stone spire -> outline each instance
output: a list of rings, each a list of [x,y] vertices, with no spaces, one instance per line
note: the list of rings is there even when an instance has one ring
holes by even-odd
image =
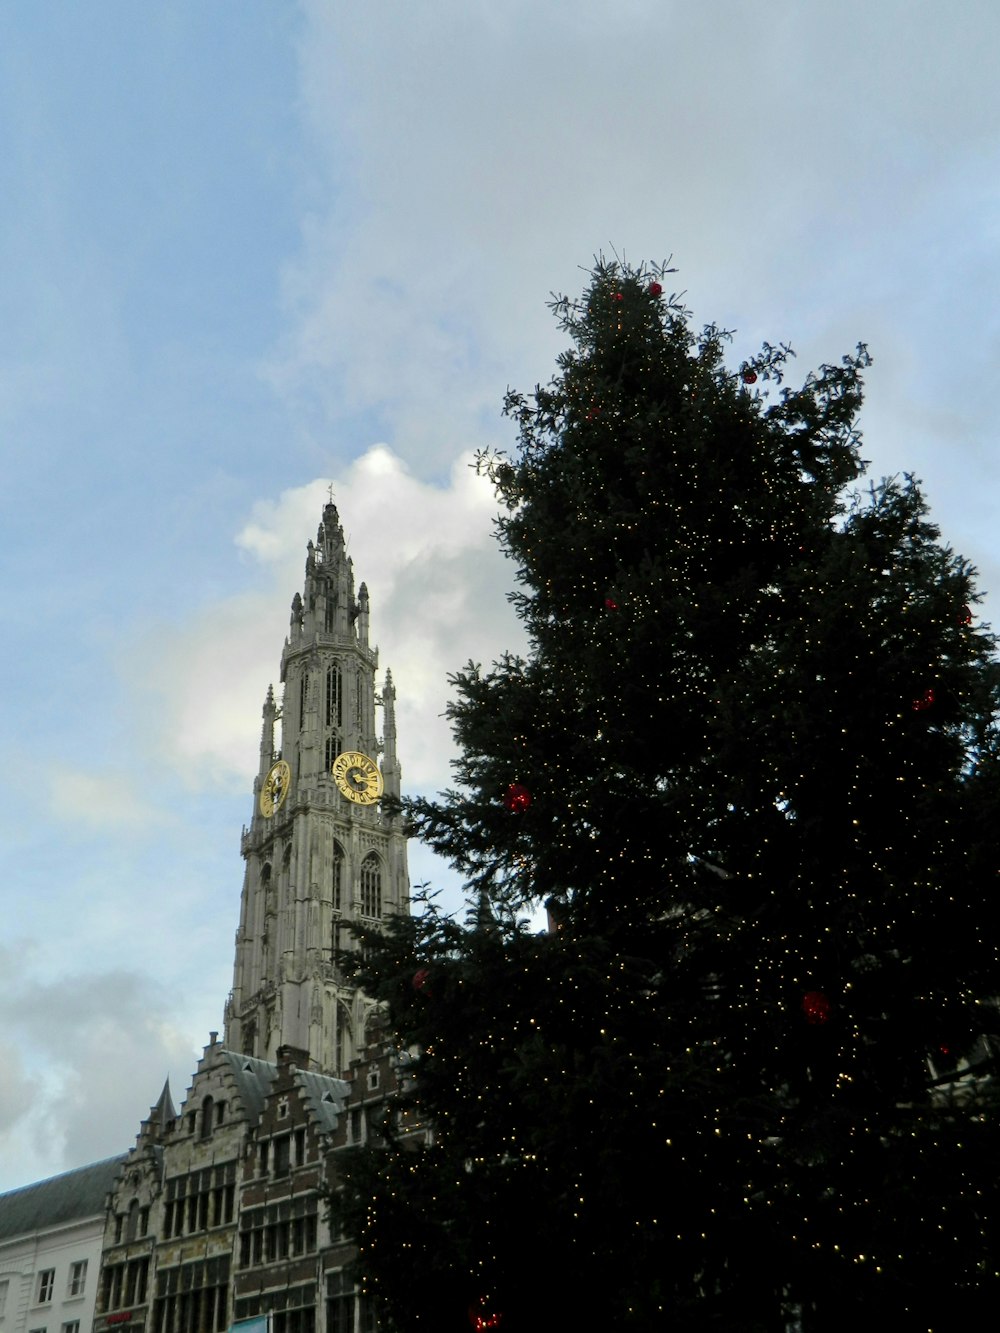
[[[360,1047],[370,1004],[340,972],[338,952],[353,945],[347,926],[358,921],[368,925],[409,908],[409,886],[401,819],[376,800],[357,799],[358,788],[339,786],[332,772],[338,757],[360,755],[372,772],[380,763],[385,794],[399,798],[400,768],[396,751],[395,689],[389,673],[380,699],[374,692],[379,653],[368,641],[369,597],[364,583],[355,598],[354,572],[333,498],[324,507],[315,540],[307,543],[303,592],[292,598],[289,631],[281,654],[281,700],[270,689],[264,704],[260,762],[250,826],[244,830],[242,851],[246,862],[232,991],[226,1010],[226,1048],[273,1061],[280,1045],[306,1051],[318,1069],[340,1074]],[[383,736],[378,736],[376,705],[381,705]],[[361,772],[353,758],[348,772]]]

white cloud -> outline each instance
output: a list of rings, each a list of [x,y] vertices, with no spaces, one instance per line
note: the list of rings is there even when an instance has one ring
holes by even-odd
[[[193,1062],[190,1044],[170,1020],[172,1000],[145,977],[125,970],[50,977],[40,976],[20,951],[4,950],[1,956],[0,1017],[5,1035],[3,1067],[7,1076],[0,1084],[0,1189],[27,1183],[38,1168],[49,1173],[124,1151],[132,1144],[140,1121],[158,1095],[169,1069],[183,1070],[185,1077]]]
[[[137,791],[135,779],[120,772],[81,770],[64,765],[50,765],[46,772],[49,788],[49,807],[51,816],[61,822],[86,826],[90,828],[120,831],[149,829],[164,822],[166,817],[161,809],[141,797]]]

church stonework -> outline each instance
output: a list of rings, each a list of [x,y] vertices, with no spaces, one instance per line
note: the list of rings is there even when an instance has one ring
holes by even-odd
[[[282,703],[277,703],[270,687],[263,708],[263,727],[251,825],[243,831],[242,850],[246,863],[232,992],[226,1007],[225,1046],[231,1050],[273,1062],[281,1045],[307,1051],[318,1069],[336,1074],[347,1068],[361,1046],[368,1004],[341,975],[336,954],[352,947],[350,924],[376,925],[384,916],[409,910],[409,890],[404,839],[400,817],[385,814],[364,783],[382,781],[385,796],[398,798],[400,791],[391,672],[387,673],[380,697],[376,692],[377,649],[369,645],[369,596],[364,582],[355,598],[354,577],[336,507],[327,503],[315,542],[308,543],[304,593],[293,598],[290,628],[281,659]],[[376,708],[382,710],[382,738],[376,734]]]
[[[403,822],[380,798],[400,796],[391,675],[376,696],[377,651],[368,644],[368,593],[363,583],[357,595],[336,508],[331,501],[325,507],[316,543],[308,545],[304,594],[296,594],[281,663],[282,699],[268,689],[251,821],[241,836],[245,870],[231,995],[226,1003],[224,1042],[213,1032],[178,1111],[166,1086],[122,1164],[108,1199],[93,1333],[225,1333],[235,1321],[266,1318],[269,1333],[373,1333],[377,1315],[352,1285],[350,1238],[331,1232],[326,1200],[336,1188],[339,1150],[376,1139],[406,1066],[381,1028],[378,1012],[343,973],[337,955],[355,946],[348,927],[410,910]],[[376,734],[376,708],[381,708],[382,736]]]

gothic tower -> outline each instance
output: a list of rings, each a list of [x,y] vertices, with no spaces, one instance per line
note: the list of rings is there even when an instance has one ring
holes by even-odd
[[[332,501],[325,506],[315,545],[308,542],[304,593],[293,598],[290,629],[281,658],[282,699],[267,691],[251,825],[243,830],[242,851],[246,864],[236,948],[233,989],[225,1010],[226,1048],[273,1062],[281,1045],[305,1050],[320,1071],[340,1075],[362,1045],[369,1004],[339,972],[337,952],[353,947],[347,923],[372,924],[410,907],[405,845],[400,817],[383,811],[380,795],[400,796],[400,771],[396,756],[394,690],[389,672],[380,697],[376,695],[377,649],[369,646],[369,598],[363,582],[355,599],[353,563],[346,553],[338,512]],[[381,707],[382,739],[376,735],[376,710]]]

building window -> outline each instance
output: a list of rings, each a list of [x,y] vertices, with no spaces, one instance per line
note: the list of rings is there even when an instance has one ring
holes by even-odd
[[[332,851],[331,890],[332,905],[335,910],[342,910],[342,892],[344,857],[343,847],[334,839]]]
[[[203,1100],[202,1104],[201,1123],[201,1136],[202,1140],[210,1138],[213,1130],[213,1114],[214,1102],[212,1096],[206,1096]]]
[[[273,1140],[273,1173],[276,1178],[285,1176],[289,1173],[290,1161],[290,1153],[291,1135],[286,1135]]]
[[[336,731],[329,734],[326,740],[325,747],[325,772],[329,776],[335,760],[341,751],[340,736]]]
[[[80,1323],[77,1319],[72,1321],[64,1322],[62,1325],[62,1333],[79,1333],[80,1329]]]
[[[9,1286],[9,1279],[2,1279],[0,1282],[0,1316],[4,1316]]]
[[[55,1269],[47,1269],[39,1272],[38,1281],[36,1303],[41,1304],[51,1302],[53,1297]]]
[[[381,869],[379,859],[375,853],[370,853],[363,861],[361,869],[361,911],[363,916],[376,919],[381,917],[382,911]]]
[[[215,1107],[215,1120],[216,1128],[224,1124],[226,1103],[221,1100],[216,1102]]]
[[[299,719],[300,731],[304,725],[308,694],[308,673],[304,671],[300,681],[300,697]]]
[[[87,1259],[71,1263],[68,1290],[68,1296],[73,1297],[83,1295],[85,1287],[88,1262]]]
[[[354,1312],[355,1294],[352,1286],[343,1271],[328,1274],[327,1301],[327,1333],[354,1333]]]
[[[326,683],[326,727],[334,727],[338,729],[342,726],[342,677],[340,665],[334,664],[327,668]]]
[[[218,1256],[158,1271],[156,1276],[157,1288],[151,1327],[161,1333],[220,1333],[228,1326],[226,1317],[228,1300],[229,1256]]]
[[[138,1232],[139,1206],[137,1199],[133,1199],[129,1206],[127,1217],[125,1237],[126,1241],[132,1241],[136,1239]]]

